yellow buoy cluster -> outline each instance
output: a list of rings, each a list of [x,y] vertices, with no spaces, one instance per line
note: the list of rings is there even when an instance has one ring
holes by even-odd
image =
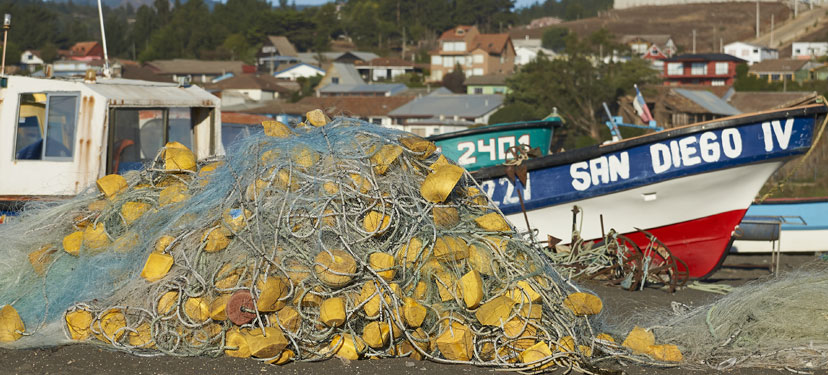
[[[591,319],[602,310],[601,300],[564,282],[513,229],[463,169],[437,154],[435,145],[420,137],[349,120],[332,121],[320,111],[312,111],[304,122],[292,127],[275,121],[263,123],[264,134],[250,138],[224,161],[198,162],[186,147],[170,142],[146,170],[126,176],[110,175],[98,180],[99,197],[79,210],[61,242],[34,248],[29,258],[35,273],[47,273],[54,262],[122,254],[139,258],[144,266],[118,274],[131,279],[122,291],[72,305],[63,315],[66,336],[76,341],[95,342],[131,352],[248,357],[275,364],[338,357],[352,359],[400,356],[521,369],[576,366],[602,348],[608,337],[592,330]],[[14,339],[25,329],[7,309],[0,310],[0,340]],[[671,348],[656,347],[646,353],[669,358]]]

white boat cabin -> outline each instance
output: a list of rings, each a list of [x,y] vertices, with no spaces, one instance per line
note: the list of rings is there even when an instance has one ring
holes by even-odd
[[[0,204],[34,199],[67,197],[77,194],[104,175],[138,169],[157,155],[166,142],[177,141],[189,147],[199,159],[222,154],[220,100],[199,87],[182,87],[174,84],[118,79],[99,79],[95,81],[49,79],[9,76],[0,90]]]

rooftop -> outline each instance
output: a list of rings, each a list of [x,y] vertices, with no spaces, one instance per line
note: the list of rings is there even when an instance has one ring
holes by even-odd
[[[700,62],[711,61],[733,61],[739,63],[745,62],[745,60],[736,57],[728,54],[720,53],[703,53],[701,54],[686,54],[678,55],[664,60],[662,61],[669,62],[689,62],[696,61]]]
[[[791,59],[769,59],[757,63],[750,67],[749,72],[795,72],[802,69],[810,62],[809,60]]]
[[[361,83],[363,84],[330,84],[323,87],[318,91],[324,94],[349,94],[353,95],[360,94],[380,94],[395,95],[405,91],[407,88],[405,84],[398,83],[394,84],[377,83],[369,84]]]
[[[240,61],[212,61],[189,59],[174,59],[172,60],[157,60],[148,62],[147,65],[156,71],[157,74],[224,74],[230,72],[237,74],[243,73],[245,69],[245,64]]]
[[[489,74],[487,75],[474,75],[466,78],[464,85],[506,85],[507,76],[502,74]]]
[[[391,117],[412,117],[429,118],[437,116],[469,118],[474,118],[482,116],[496,109],[502,105],[503,101],[503,96],[499,95],[476,95],[454,94],[433,94],[420,97],[390,112]]]
[[[209,89],[221,90],[236,89],[254,89],[284,93],[288,93],[296,91],[290,87],[285,85],[290,83],[279,79],[268,74],[258,73],[252,73],[248,74],[242,74],[227,78],[215,83],[204,85]]]
[[[708,91],[702,90],[691,90],[679,88],[672,88],[674,93],[683,97],[692,102],[697,106],[703,109],[703,112],[728,116],[741,114],[742,112],[714,94]],[[697,111],[689,111],[693,113]]]

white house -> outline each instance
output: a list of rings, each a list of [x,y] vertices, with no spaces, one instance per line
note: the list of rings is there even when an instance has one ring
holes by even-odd
[[[766,47],[740,42],[733,42],[724,46],[724,53],[747,61],[749,65],[751,65],[766,60],[778,59],[779,55],[778,50]]]
[[[30,50],[26,50],[21,54],[20,64],[23,68],[28,70],[29,72],[33,72],[44,65],[44,60],[42,60],[38,51]]]
[[[811,59],[817,57],[824,56],[828,55],[828,42],[794,42],[792,46],[792,58],[797,59]]]
[[[316,66],[305,63],[297,63],[285,67],[281,67],[278,71],[274,72],[274,77],[282,79],[295,80],[300,77],[309,78],[318,75],[324,76],[326,71]]]
[[[516,56],[515,59],[515,65],[524,65],[536,59],[539,53],[543,53],[548,58],[554,58],[557,54],[552,50],[541,47],[541,39],[529,39],[528,36],[524,39],[514,39],[513,42],[515,49]]]

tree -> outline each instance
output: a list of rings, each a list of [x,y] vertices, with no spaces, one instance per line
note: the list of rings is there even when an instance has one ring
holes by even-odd
[[[552,112],[553,107],[557,107],[565,121],[579,133],[587,135],[596,140],[600,139],[601,122],[603,122],[602,103],[614,103],[618,97],[631,91],[635,83],[641,84],[653,82],[657,79],[657,73],[649,67],[649,62],[637,58],[625,63],[604,63],[589,51],[596,49],[594,42],[603,40],[598,37],[579,40],[573,34],[567,38],[567,58],[551,60],[544,58],[537,59],[524,66],[520,72],[506,82],[512,90],[505,100],[507,105],[521,104],[533,109],[533,113],[539,117]]]
[[[41,57],[45,63],[51,63],[57,58],[58,54],[58,50],[56,45],[50,42],[48,42],[40,49]]]
[[[569,33],[569,29],[564,27],[550,27],[543,32],[541,41],[543,47],[554,51],[559,52],[566,47],[566,37]]]
[[[454,93],[465,93],[464,85],[465,79],[465,75],[460,64],[459,63],[455,65],[454,70],[444,76],[442,82],[442,86],[448,89]]]

